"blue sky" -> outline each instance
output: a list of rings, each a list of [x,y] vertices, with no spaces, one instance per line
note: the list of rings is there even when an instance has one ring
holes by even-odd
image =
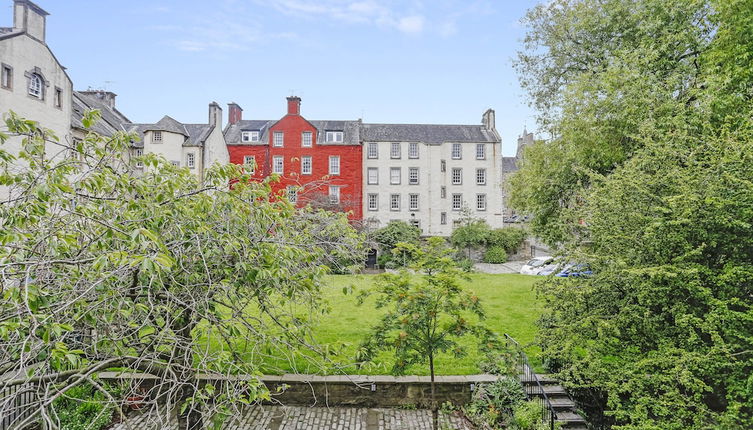
[[[285,113],[285,97],[293,93],[302,97],[302,114],[309,119],[363,119],[368,122],[479,124],[484,109],[495,108],[505,155],[514,154],[516,139],[525,125],[534,129],[534,119],[511,65],[525,31],[518,21],[537,1],[477,0],[135,0],[123,1],[35,0],[48,13],[47,41],[72,78],[76,89],[105,88],[118,94],[117,107],[134,122],[155,122],[167,113],[182,122],[206,122],[208,102],[217,101],[227,113],[226,103],[233,101],[244,107],[244,119],[277,119]],[[0,0],[0,26],[12,25],[11,0]]]

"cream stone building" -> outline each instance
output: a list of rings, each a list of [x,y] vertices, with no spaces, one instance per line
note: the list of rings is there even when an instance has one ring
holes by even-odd
[[[13,27],[0,28],[0,113],[4,114],[11,110],[22,117],[37,121],[44,127],[54,132],[57,138],[63,142],[70,141],[70,129],[72,82],[65,69],[57,59],[46,43],[46,12],[35,4],[27,0],[14,0]],[[48,145],[46,155],[53,156],[63,149],[54,145]],[[19,150],[20,140],[5,143],[13,151]]]
[[[492,228],[503,227],[501,181],[501,139],[495,128],[495,113],[490,109],[484,113],[481,125],[403,124],[362,124],[364,183],[364,219],[371,228],[379,228],[394,220],[404,221],[419,227],[424,235],[448,236],[459,221],[464,208],[468,208],[472,217],[485,220]]]
[[[228,152],[222,128],[222,110],[218,104],[214,102],[209,104],[208,115],[208,124],[185,124],[165,115],[161,120],[153,124],[129,124],[127,131],[137,133],[143,139],[134,142],[134,155],[151,154],[161,155],[174,165],[187,168],[200,179],[204,178],[205,170],[215,163],[225,164],[229,162]],[[136,165],[137,170],[144,166]]]

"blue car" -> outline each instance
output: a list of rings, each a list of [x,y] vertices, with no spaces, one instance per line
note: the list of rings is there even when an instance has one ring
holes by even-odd
[[[561,277],[573,277],[588,276],[592,275],[592,271],[590,267],[586,264],[575,264],[571,265],[568,265],[554,276]]]

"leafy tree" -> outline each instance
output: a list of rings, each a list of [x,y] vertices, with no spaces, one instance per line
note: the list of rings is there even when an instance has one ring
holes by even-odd
[[[749,67],[753,43],[753,4],[750,0],[636,1],[581,1],[554,1],[536,8],[528,15],[529,45],[518,66],[529,75],[523,78],[542,115],[542,123],[553,140],[528,148],[521,171],[512,180],[514,202],[534,215],[533,229],[551,243],[562,243],[573,260],[591,263],[595,275],[587,278],[548,281],[539,289],[547,303],[541,333],[544,357],[589,409],[591,420],[599,427],[627,429],[741,429],[753,427],[753,319],[752,218],[753,76]]]
[[[128,152],[133,136],[120,133],[106,139],[92,132],[74,146],[44,141],[48,134],[34,123],[9,114],[0,141],[23,139],[23,151],[13,154],[0,147],[0,181],[9,192],[0,209],[0,374],[17,375],[0,382],[0,389],[29,383],[35,388],[38,414],[26,420],[42,419],[48,428],[57,428],[56,401],[78,385],[89,383],[120,411],[121,399],[114,398],[95,381],[98,372],[115,367],[157,375],[160,382],[147,395],[146,406],[163,427],[177,406],[180,429],[200,429],[206,422],[217,424],[242,405],[269,396],[255,377],[260,354],[285,356],[306,344],[307,318],[301,316],[322,311],[319,290],[321,275],[326,273],[324,245],[342,258],[362,242],[342,214],[297,210],[288,201],[270,195],[269,183],[251,181],[248,166],[214,166],[207,170],[205,183],[201,183],[186,169],[178,168],[151,154],[129,162]],[[199,384],[198,373],[224,379],[223,384]],[[44,157],[45,146],[61,149],[68,157]],[[135,175],[130,167],[136,160],[145,164],[145,174]],[[83,124],[90,127],[98,115],[88,112]],[[251,348],[244,354],[239,345],[246,344]],[[156,402],[157,398],[166,400],[166,407]]]
[[[392,221],[386,226],[374,232],[373,237],[374,241],[378,244],[381,254],[379,263],[382,267],[387,263],[394,260],[392,251],[399,242],[408,243],[418,245],[420,241],[420,229],[405,222],[401,221]],[[397,263],[402,265],[402,261],[398,260]]]
[[[480,247],[484,245],[490,230],[488,224],[483,220],[473,217],[469,208],[466,206],[461,210],[460,225],[454,229],[450,237],[450,241],[456,248],[460,249],[465,248],[467,251],[467,258],[471,260],[471,252],[473,248]]]
[[[409,245],[414,256],[413,268],[421,275],[411,275],[405,269],[398,274],[383,274],[378,277],[372,290],[366,291],[358,297],[361,304],[366,297],[376,295],[376,308],[387,310],[359,349],[358,362],[370,361],[380,351],[388,350],[394,353],[393,374],[402,374],[413,365],[428,362],[431,379],[431,390],[434,427],[437,426],[437,404],[435,398],[435,362],[441,353],[448,353],[455,357],[463,357],[464,351],[456,341],[461,337],[469,334],[477,337],[482,348],[493,348],[497,346],[496,340],[490,332],[477,322],[485,316],[477,296],[463,290],[459,282],[460,272],[455,266],[451,256],[452,251],[446,247],[444,238],[434,237],[429,239],[425,248],[418,249]]]

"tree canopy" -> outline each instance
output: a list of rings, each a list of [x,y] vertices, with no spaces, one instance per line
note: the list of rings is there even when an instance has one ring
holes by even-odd
[[[587,278],[547,281],[539,288],[548,308],[541,322],[545,360],[578,395],[595,423],[618,429],[740,429],[753,427],[753,286],[752,245],[753,171],[750,158],[753,147],[753,2],[749,0],[634,1],[560,0],[536,7],[527,15],[528,34],[518,67],[550,139],[527,148],[520,171],[512,179],[512,201],[519,209],[533,214],[532,230],[552,244],[560,245],[572,260],[591,263],[594,275]]]
[[[323,311],[319,292],[320,276],[327,272],[327,255],[342,257],[358,252],[361,241],[343,214],[309,210],[299,211],[282,196],[270,195],[269,182],[251,182],[248,166],[216,165],[207,170],[203,184],[190,173],[150,154],[132,160],[128,153],[134,136],[120,133],[108,139],[91,132],[75,146],[52,141],[67,157],[46,157],[44,152],[46,131],[10,113],[0,140],[23,139],[25,150],[15,155],[0,148],[1,184],[8,186],[11,197],[0,205],[0,374],[15,375],[0,382],[0,387],[32,383],[37,397],[40,416],[50,428],[56,428],[55,400],[77,385],[87,383],[99,388],[96,372],[115,367],[157,375],[160,381],[147,396],[157,418],[166,422],[174,406],[179,408],[181,429],[201,428],[202,423],[227,417],[238,406],[269,395],[254,377],[259,359],[266,355],[290,356],[291,352],[304,347],[318,350],[307,341],[307,316]],[[236,377],[222,384],[199,385],[197,374]],[[130,167],[140,161],[146,169],[137,176]],[[84,125],[92,125],[97,112],[87,114]],[[159,397],[168,401],[164,409],[155,401]]]

